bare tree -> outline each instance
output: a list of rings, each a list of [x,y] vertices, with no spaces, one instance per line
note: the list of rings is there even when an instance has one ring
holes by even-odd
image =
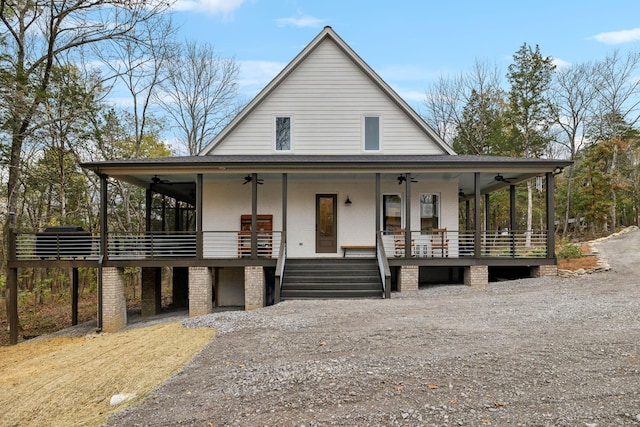
[[[635,127],[640,120],[640,82],[636,75],[640,65],[640,52],[630,52],[623,56],[617,50],[598,63],[595,68],[596,88],[596,119],[591,128],[591,136],[600,141],[622,139],[630,127]],[[617,195],[615,189],[620,180],[617,169],[618,165],[618,146],[614,144],[613,157],[609,169],[613,182],[610,192],[613,201],[610,212],[610,220],[613,231],[617,225]]]
[[[13,0],[0,0],[0,24],[6,37],[7,54],[0,57],[1,85],[3,89],[0,93],[6,119],[4,124],[9,130],[11,140],[7,149],[9,172],[7,187],[8,211],[16,211],[18,204],[18,187],[23,144],[32,132],[41,125],[40,109],[46,99],[54,66],[60,66],[73,57],[73,52],[79,52],[85,47],[99,44],[105,46],[125,40],[138,40],[144,42],[137,31],[138,25],[162,13],[170,6],[170,2],[150,2],[145,0],[113,1],[96,0],[71,2],[50,0],[36,0],[25,2]]]
[[[422,116],[425,120],[449,145],[453,145],[453,141],[456,136],[463,121],[463,112],[466,106],[475,99],[490,100],[496,101],[496,94],[501,93],[501,83],[500,70],[496,64],[491,64],[487,61],[476,59],[471,70],[452,77],[440,77],[434,86],[427,89],[423,106]]]
[[[557,143],[563,147],[570,160],[575,160],[578,152],[582,149],[586,142],[586,129],[592,119],[594,103],[597,93],[596,88],[598,84],[593,81],[596,75],[594,71],[595,65],[591,63],[586,63],[560,69],[556,73],[554,82],[551,88],[556,124],[561,131]],[[572,187],[572,182],[574,174],[574,164],[569,167],[567,177],[566,202],[564,218],[563,237],[567,234],[571,207]]]
[[[237,83],[239,68],[235,60],[221,58],[210,44],[204,43],[188,42],[178,56],[167,66],[167,75],[162,84],[163,92],[159,96],[159,101],[171,118],[178,133],[178,138],[186,147],[189,155],[195,155],[225,126],[236,111]]]

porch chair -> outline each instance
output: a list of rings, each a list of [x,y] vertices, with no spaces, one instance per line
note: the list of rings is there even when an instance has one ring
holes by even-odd
[[[405,229],[399,229],[394,232],[393,236],[394,238],[394,257],[405,257],[405,245],[406,247],[405,238]],[[413,239],[411,242],[411,256],[415,256],[415,243]]]
[[[438,228],[432,230],[431,239],[431,254],[433,258],[436,250],[439,250],[441,253],[441,257],[449,257],[449,250],[448,246],[449,244],[449,240],[447,237],[447,228]]]

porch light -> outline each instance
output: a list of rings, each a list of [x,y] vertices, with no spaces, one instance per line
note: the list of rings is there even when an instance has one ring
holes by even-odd
[[[345,204],[346,206],[350,206],[352,203],[352,202],[349,197],[348,195],[346,201],[345,199]]]
[[[557,175],[563,172],[563,168],[561,167],[556,167],[553,172],[554,175]]]

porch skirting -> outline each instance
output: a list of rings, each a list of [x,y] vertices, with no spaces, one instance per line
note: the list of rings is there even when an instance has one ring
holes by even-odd
[[[104,267],[102,271],[103,290],[102,329],[105,332],[114,332],[126,326],[127,322],[126,297],[125,292],[124,269],[117,267]]]

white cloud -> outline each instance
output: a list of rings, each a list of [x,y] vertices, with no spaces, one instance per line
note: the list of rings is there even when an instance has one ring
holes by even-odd
[[[313,28],[321,27],[325,21],[322,19],[309,16],[302,15],[297,17],[282,18],[274,19],[278,26],[292,26],[300,28],[308,27]]]
[[[556,67],[558,69],[570,68],[572,64],[571,63],[558,58],[553,58],[552,61],[553,63]]]
[[[618,44],[636,41],[640,41],[640,28],[635,28],[635,29],[601,33],[594,36],[592,38],[602,43],[609,44]]]
[[[241,87],[241,91],[246,94],[254,95],[270,82],[287,64],[273,61],[266,61],[248,60],[246,61],[238,61],[240,68],[240,78],[238,83]]]
[[[174,4],[173,9],[177,11],[195,11],[204,12],[212,14],[218,14],[229,15],[243,4],[245,0],[179,0]]]

